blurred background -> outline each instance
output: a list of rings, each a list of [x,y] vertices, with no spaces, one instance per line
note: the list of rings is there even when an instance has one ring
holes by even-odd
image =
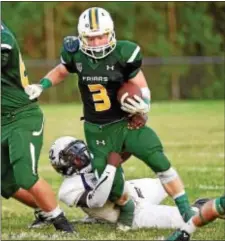
[[[141,46],[144,57],[143,69],[152,92],[152,101],[165,100],[202,99],[224,99],[224,53],[225,31],[225,2],[220,2],[73,2],[1,2],[2,19],[15,34],[18,40],[25,63],[28,71],[30,82],[37,82],[52,68],[59,63],[60,51],[63,38],[68,35],[77,35],[78,16],[87,8],[95,6],[104,8],[110,12],[114,20],[117,39],[126,39],[136,42]],[[45,92],[39,100],[43,103],[50,103],[79,101],[80,97],[77,87],[76,75],[72,75],[64,83]]]

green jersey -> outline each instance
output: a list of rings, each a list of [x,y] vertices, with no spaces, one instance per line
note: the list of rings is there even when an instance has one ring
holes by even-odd
[[[61,53],[61,61],[70,73],[77,73],[79,81],[78,84],[84,108],[84,118],[86,121],[98,124],[105,124],[119,120],[128,115],[121,110],[120,104],[117,100],[117,92],[123,83],[136,76],[140,68],[142,61],[142,57],[140,51],[140,47],[135,43],[127,41],[117,41],[117,45],[113,52],[104,58],[97,60],[89,57],[80,50],[74,53],[67,51],[63,46]]]
[[[24,91],[24,87],[29,84],[28,82],[28,78],[23,60],[22,59],[18,44],[13,34],[5,25],[1,24],[1,58],[3,63],[3,59],[7,54],[7,64],[1,66],[1,108],[2,114],[10,112],[22,107],[31,103],[28,96]]]

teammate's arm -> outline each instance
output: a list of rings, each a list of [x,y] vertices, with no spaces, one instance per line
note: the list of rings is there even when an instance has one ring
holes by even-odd
[[[212,222],[216,219],[222,217],[220,218],[224,218],[225,212],[225,196],[222,196],[208,201],[201,207],[199,212],[193,216],[188,220],[190,221],[186,222],[182,228],[177,230],[170,236],[165,240],[176,241],[187,241],[190,239],[190,235],[195,232],[197,228],[204,226]]]
[[[75,54],[79,49],[79,42],[77,38],[69,36],[69,37],[64,38],[62,51],[61,52],[61,63],[58,65],[53,69],[42,79],[41,80],[39,84],[35,84],[29,85],[25,87],[25,92],[29,95],[29,99],[32,100],[39,97],[44,89],[46,89],[50,87],[58,84],[64,80],[69,74],[70,73],[74,73],[75,71],[74,72],[73,54]]]
[[[51,84],[49,85],[54,85],[52,86],[59,84],[61,82],[70,74],[66,68],[63,64],[60,64],[58,65],[47,74],[42,80],[43,83],[43,79],[47,79],[51,81]]]

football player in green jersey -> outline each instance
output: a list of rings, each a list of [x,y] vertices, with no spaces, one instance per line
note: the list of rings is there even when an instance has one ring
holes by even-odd
[[[150,91],[141,68],[142,60],[140,48],[136,43],[124,40],[116,40],[115,36],[113,20],[108,12],[101,8],[94,7],[84,11],[79,18],[78,25],[78,31],[79,35],[78,39],[74,36],[69,36],[64,39],[61,54],[61,63],[52,70],[37,84],[31,85],[26,88],[26,92],[30,97],[30,99],[36,98],[46,89],[61,82],[71,73],[76,73],[78,76],[78,84],[84,108],[84,130],[87,143],[94,156],[92,163],[94,169],[97,176],[101,175],[106,165],[108,152],[121,152],[122,148],[143,161],[158,175],[166,191],[175,201],[184,220],[187,221],[193,214],[191,210],[189,202],[182,183],[177,173],[164,154],[162,144],[156,133],[149,127],[139,125],[134,129],[127,128],[129,120],[128,114],[134,117],[140,116],[139,120],[144,118],[150,109]],[[110,196],[110,200],[115,202],[121,206],[121,223],[129,226],[132,222],[132,210],[135,208],[132,202],[124,193],[124,181],[122,168],[118,166],[113,187]],[[127,94],[126,92],[120,104],[117,100],[117,92],[123,83],[128,81],[132,82],[141,88],[143,99],[136,96],[136,100],[129,99],[130,104],[123,101]]]
[[[174,232],[167,240],[174,241],[186,241],[190,240],[190,235],[195,232],[197,228],[204,226],[212,222],[218,218],[223,218],[224,220],[225,210],[225,197],[224,195],[222,196],[211,200],[203,199],[199,199],[199,203],[202,205],[199,212],[195,215],[186,223],[184,225],[181,229]],[[204,204],[202,203],[205,202]]]
[[[29,206],[43,210],[47,217],[53,224],[57,230],[69,232],[73,232],[73,228],[65,217],[63,212],[58,205],[53,191],[49,184],[43,179],[39,178],[38,173],[38,161],[42,147],[43,137],[43,129],[44,123],[43,114],[37,102],[37,99],[30,100],[28,96],[24,91],[24,87],[29,84],[26,69],[22,59],[19,47],[15,37],[9,29],[3,24],[1,24],[1,113],[1,195],[5,198],[13,197],[19,201]],[[33,204],[35,200],[35,205]]]

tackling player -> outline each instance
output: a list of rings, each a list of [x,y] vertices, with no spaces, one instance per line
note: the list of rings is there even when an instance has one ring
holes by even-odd
[[[76,73],[78,76],[78,84],[84,108],[84,128],[87,144],[94,156],[92,161],[92,165],[96,173],[101,176],[107,164],[107,157],[110,152],[120,152],[123,148],[128,152],[145,162],[158,176],[167,193],[173,198],[181,214],[185,221],[189,220],[193,214],[181,180],[178,174],[164,153],[162,144],[158,136],[151,128],[146,126],[133,130],[127,128],[129,121],[128,114],[133,116],[130,119],[138,117],[146,120],[146,116],[150,109],[150,91],[143,73],[141,69],[142,59],[140,48],[136,43],[124,40],[116,40],[113,21],[110,15],[105,9],[94,7],[84,11],[79,18],[78,25],[79,40],[73,36],[65,37],[61,53],[61,63],[52,70],[41,80],[39,84],[30,85],[26,89],[27,94],[33,99],[39,97],[42,91],[63,81],[70,73]],[[116,171],[113,187],[111,191],[109,199],[119,205],[121,209],[120,216],[120,221],[127,226],[132,226],[132,214],[134,211],[134,204],[132,200],[128,200],[123,194],[124,186],[123,171],[120,165]],[[127,94],[125,93],[120,104],[117,100],[117,91],[126,80],[132,82],[141,88],[143,98],[136,96],[136,100],[128,99],[129,103],[123,101]]]
[[[43,137],[43,129],[44,123],[43,114],[36,100],[38,99],[30,100],[24,90],[25,86],[29,85],[26,69],[16,39],[10,30],[3,24],[1,24],[1,113],[1,195],[6,199],[13,197],[19,201],[29,206],[35,207],[39,207],[45,212],[46,216],[53,224],[57,230],[68,232],[73,232],[73,228],[67,220],[63,212],[58,205],[52,189],[49,184],[38,176],[38,161],[42,147]]]
[[[97,180],[90,165],[92,156],[84,142],[73,137],[65,136],[57,139],[51,147],[49,157],[52,165],[56,171],[64,176],[64,179],[60,187],[58,194],[60,200],[70,207],[81,207],[85,213],[87,213],[89,217],[97,219],[99,221],[107,221],[111,223],[117,223],[119,217],[120,209],[113,203],[107,200],[112,186],[116,168],[119,165],[123,162],[119,154],[115,153],[109,153],[107,165],[99,180]],[[135,205],[134,217],[132,221],[132,228],[148,228],[152,227],[161,228],[180,228],[184,223],[177,207],[163,205],[159,205],[167,196],[167,195],[159,179],[143,178],[144,179],[131,180],[125,182],[125,194],[130,196]],[[42,218],[42,219],[34,221],[33,227],[40,225],[43,221],[43,217],[40,212],[39,218]]]

